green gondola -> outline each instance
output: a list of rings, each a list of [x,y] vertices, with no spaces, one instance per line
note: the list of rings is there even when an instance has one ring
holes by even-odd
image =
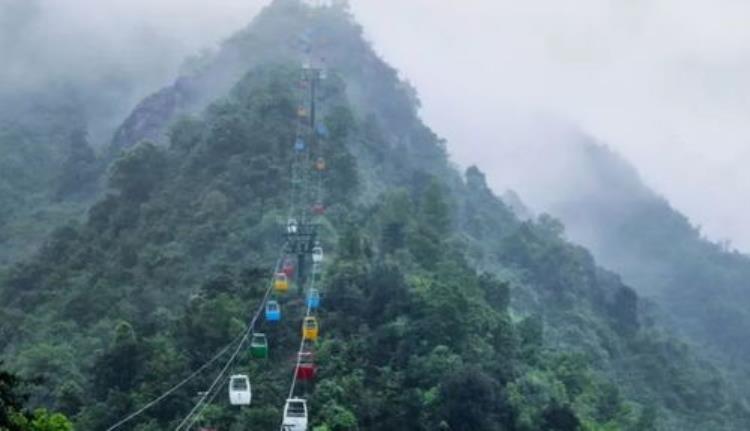
[[[262,333],[254,333],[251,340],[250,347],[250,353],[253,358],[264,359],[268,357],[268,341],[266,335]]]

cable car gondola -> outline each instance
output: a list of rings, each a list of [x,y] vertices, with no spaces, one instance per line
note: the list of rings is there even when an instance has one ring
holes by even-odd
[[[321,246],[315,246],[312,250],[312,257],[313,263],[315,263],[319,264],[323,262],[324,256],[323,250]]]
[[[266,335],[263,333],[253,333],[250,345],[250,353],[253,358],[262,359],[266,359],[268,356],[268,341]]]
[[[326,165],[325,160],[323,157],[319,157],[316,161],[315,165],[315,169],[320,172],[324,171],[326,169]]]
[[[229,396],[231,405],[242,405],[246,406],[251,404],[252,395],[250,382],[248,376],[243,374],[239,374],[231,376],[229,384]]]
[[[320,304],[320,295],[318,290],[313,288],[308,292],[307,299],[307,306],[311,309],[313,310],[318,308]]]
[[[325,206],[321,203],[315,203],[311,209],[312,213],[316,215],[323,215],[325,212]]]
[[[309,316],[304,318],[303,325],[303,339],[309,341],[316,341],[318,337],[319,329],[318,320],[313,316]]]
[[[314,362],[314,356],[312,352],[306,351],[298,354],[299,361],[296,372],[297,379],[301,381],[306,381],[313,380],[315,377],[317,369]]]
[[[296,219],[292,218],[289,218],[287,222],[287,233],[291,235],[296,234],[298,231],[298,223]]]
[[[265,317],[266,321],[271,322],[276,322],[280,321],[281,317],[281,311],[280,306],[278,302],[274,300],[270,300],[266,303],[265,312]]]
[[[288,398],[284,408],[284,415],[282,425],[283,431],[307,431],[308,419],[306,400],[299,398]]]
[[[302,152],[305,148],[305,143],[303,139],[299,137],[295,140],[294,149],[298,152]]]
[[[326,58],[321,56],[320,61],[321,65],[319,73],[319,78],[322,80],[326,80],[328,76],[328,73],[326,65]]]
[[[293,277],[295,268],[294,269],[294,264],[292,259],[288,257],[287,257],[284,261],[282,265],[282,272],[289,278]]]
[[[289,289],[289,283],[288,278],[286,274],[282,272],[275,274],[274,281],[274,288],[277,292],[282,293],[286,293]]]

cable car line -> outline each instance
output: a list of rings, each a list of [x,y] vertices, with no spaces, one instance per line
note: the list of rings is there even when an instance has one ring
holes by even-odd
[[[252,331],[256,322],[260,312],[263,310],[268,297],[273,286],[273,283],[269,283],[269,287],[266,292],[250,324],[246,330],[238,335],[211,358],[196,370],[181,381],[170,388],[159,396],[150,401],[139,409],[120,420],[105,430],[112,431],[129,422],[139,416],[152,407],[157,404],[182,387],[227,353],[233,345],[239,341],[238,348],[233,356],[236,356],[236,353],[248,336],[248,330]],[[283,255],[283,251],[287,243],[283,243],[281,256],[275,264],[273,274],[277,272]]]
[[[306,431],[308,427],[308,416],[306,400],[302,398],[293,398],[298,380],[308,380],[314,377],[315,367],[311,354],[304,355],[306,368],[301,372],[306,341],[314,342],[318,334],[318,323],[312,315],[319,306],[320,294],[314,287],[323,258],[322,249],[317,241],[317,223],[308,220],[308,212],[316,219],[323,215],[325,210],[323,204],[323,179],[327,164],[321,154],[320,141],[327,133],[318,135],[319,130],[326,132],[325,125],[316,123],[316,90],[320,80],[325,79],[325,69],[313,67],[309,59],[304,59],[302,67],[302,73],[299,88],[305,93],[298,105],[297,114],[296,135],[292,163],[292,193],[291,212],[287,224],[287,235],[291,246],[289,252],[297,254],[299,265],[296,278],[301,285],[307,285],[305,291],[305,311],[301,330],[302,334],[295,361],[292,378],[280,425],[280,431]],[[305,268],[308,255],[312,256],[312,276],[307,279]],[[299,206],[306,209],[295,218],[295,209]],[[305,50],[308,55],[312,49],[308,45]],[[313,150],[317,157],[310,157]]]
[[[318,324],[313,315],[319,305],[320,297],[315,285],[319,268],[323,258],[322,248],[317,242],[317,225],[308,221],[308,217],[302,209],[313,200],[312,211],[315,218],[323,215],[323,179],[326,168],[325,160],[320,154],[319,139],[328,135],[324,124],[316,122],[316,88],[318,81],[325,78],[325,68],[314,68],[309,65],[302,67],[304,76],[300,86],[308,95],[309,99],[300,101],[297,114],[296,136],[292,158],[291,187],[291,199],[286,228],[287,238],[282,247],[274,267],[270,282],[252,318],[245,329],[211,358],[188,376],[140,408],[109,427],[106,431],[113,431],[141,415],[185,385],[230,352],[229,358],[225,361],[218,374],[185,417],[178,424],[174,431],[189,430],[202,418],[203,412],[216,398],[225,382],[229,380],[230,392],[230,401],[234,405],[232,389],[235,378],[242,378],[242,387],[246,388],[248,399],[238,404],[248,405],[252,397],[251,385],[247,375],[234,375],[230,377],[227,373],[250,338],[255,339],[257,335],[266,335],[255,333],[255,326],[262,312],[268,321],[281,320],[279,304],[270,296],[275,292],[283,293],[289,289],[288,280],[295,275],[287,253],[291,251],[297,253],[300,264],[297,277],[301,285],[307,283],[302,335],[280,429],[307,429],[307,404],[304,398],[293,398],[298,380],[306,380],[310,378],[299,374],[307,341],[314,342],[318,333]],[[304,272],[304,262],[308,254],[312,256],[313,269],[311,277],[307,281]],[[269,306],[276,303],[276,318],[269,319]],[[318,153],[318,157],[311,159],[311,149]],[[304,357],[310,362],[311,353]],[[315,191],[310,189],[315,181]],[[313,178],[312,169],[318,174]],[[286,424],[290,417],[293,424]],[[267,339],[265,342],[267,356]]]
[[[191,374],[156,398],[149,402],[138,410],[130,414],[105,430],[107,431],[111,431],[116,429],[138,416],[167,397],[187,383],[216,361],[227,352],[232,345],[241,339],[242,334],[238,334],[235,338],[221,349],[217,354]]]
[[[284,431],[286,430],[286,423],[290,401],[293,400],[304,403],[305,399],[299,399],[293,398],[296,385],[298,378],[298,371],[301,364],[301,360],[307,339],[304,335],[305,328],[303,323],[303,335],[300,342],[295,361],[295,365],[293,371],[292,380],[290,386],[282,419],[279,430]],[[312,309],[311,302],[306,299],[306,309],[303,321],[312,314]],[[312,276],[308,288],[308,293],[314,289],[316,277]],[[306,404],[304,404],[304,417],[307,418]]]
[[[272,282],[265,293],[262,301],[246,331],[238,335],[226,345],[215,355],[195,371],[178,383],[136,411],[130,414],[105,430],[112,431],[132,420],[170,395],[183,386],[215,362],[227,352],[231,346],[240,341],[234,355],[229,359],[232,361],[248,336],[248,331],[252,331],[256,322],[260,312],[264,309],[267,299],[273,286]],[[274,276],[277,272],[283,257],[283,251],[286,246],[286,242],[282,247],[282,252],[274,267]]]
[[[288,398],[292,398],[296,384],[297,378],[297,371],[301,362],[301,355],[304,350],[305,340],[306,342],[304,335],[301,340],[299,348],[297,354],[294,372]],[[306,300],[307,304],[305,318],[310,317],[312,308],[310,302]],[[308,291],[314,288],[315,277],[313,277],[310,284]]]
[[[204,393],[196,404],[175,429],[175,431],[179,431],[202,405],[205,403],[208,394],[212,392],[234,361],[252,332],[259,317],[265,308],[265,305],[274,287],[274,279],[279,270],[284,257],[283,251],[286,247],[286,243],[282,246],[280,255],[275,264],[272,278],[266,291],[251,321],[247,327],[240,341],[234,351],[210,386],[208,390]]]
[[[230,402],[234,405],[249,405],[252,398],[251,384],[247,375],[239,374],[230,377],[226,375],[242,348],[251,336],[256,340],[255,325],[260,314],[265,311],[266,320],[270,322],[281,320],[281,311],[277,302],[270,297],[272,293],[285,293],[289,288],[289,279],[294,276],[294,269],[285,253],[290,251],[297,253],[300,265],[298,278],[301,284],[305,284],[304,261],[307,254],[311,255],[314,270],[307,287],[306,307],[303,322],[301,339],[295,362],[294,370],[280,429],[307,430],[308,419],[306,399],[293,397],[298,380],[306,380],[314,376],[314,364],[311,360],[312,355],[305,356],[306,374],[300,377],[300,370],[307,341],[315,342],[318,334],[318,322],[312,315],[319,305],[320,297],[315,285],[317,271],[323,259],[322,249],[316,240],[317,232],[316,225],[308,223],[304,211],[297,214],[298,205],[305,205],[305,201],[314,200],[313,213],[316,218],[322,215],[323,176],[326,168],[324,159],[319,157],[311,164],[310,152],[311,144],[317,143],[315,113],[316,109],[315,86],[322,75],[320,69],[303,68],[304,77],[300,87],[307,90],[306,85],[310,85],[309,112],[302,101],[298,106],[296,132],[292,160],[290,205],[286,227],[287,240],[276,263],[271,282],[254,316],[233,352],[209,387],[174,430],[189,430],[202,417],[202,413],[213,401],[219,392],[220,383],[229,380]],[[310,184],[314,180],[317,184],[315,193],[311,193]],[[316,179],[311,176],[312,167],[317,171]],[[306,246],[300,247],[300,241],[308,241]],[[304,142],[307,137],[312,142]],[[313,367],[310,375],[309,365]],[[320,150],[315,144],[316,152]]]
[[[217,395],[222,391],[218,390],[223,386],[224,382],[229,381],[229,377],[225,377],[223,381],[217,386],[217,390],[213,394],[206,403],[204,403],[200,410],[195,414],[190,422],[185,429],[190,430],[195,423],[201,418],[204,411],[213,401]]]

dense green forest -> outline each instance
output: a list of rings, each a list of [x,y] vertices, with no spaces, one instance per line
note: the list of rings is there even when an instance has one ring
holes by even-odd
[[[323,186],[327,211],[321,218],[320,239],[328,257],[321,278],[321,336],[315,345],[318,379],[301,388],[308,399],[312,429],[581,430],[738,430],[750,427],[750,410],[719,371],[701,359],[685,343],[658,326],[636,293],[615,274],[598,266],[588,251],[565,240],[563,224],[547,215],[523,222],[490,190],[477,167],[459,174],[447,159],[444,144],[418,117],[419,102],[413,89],[374,53],[344,5],[313,8],[294,0],[276,0],[247,28],[230,39],[218,54],[201,60],[185,78],[144,101],[118,131],[100,174],[108,187],[84,217],[55,228],[37,254],[0,271],[0,350],[9,383],[8,395],[18,429],[67,429],[66,417],[80,430],[104,430],[192,373],[238,336],[261,302],[281,246],[293,187],[291,172],[299,103],[300,38],[326,61],[329,72],[318,93],[319,118],[327,133],[320,149],[328,167]],[[270,340],[270,360],[256,360],[244,349],[232,369],[251,376],[254,394],[251,408],[230,407],[224,388],[199,418],[200,425],[232,430],[279,427],[305,300],[294,291],[281,301],[285,317],[279,325],[259,324]],[[175,428],[220,370],[216,363],[123,428],[143,431]],[[92,159],[81,131],[70,131],[72,172],[84,172]],[[96,180],[75,178],[74,186]]]

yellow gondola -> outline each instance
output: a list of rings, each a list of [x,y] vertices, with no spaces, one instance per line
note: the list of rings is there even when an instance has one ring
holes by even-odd
[[[303,336],[304,340],[311,341],[316,341],[318,337],[319,329],[318,322],[316,318],[312,316],[307,316],[309,317],[305,317],[303,324]]]
[[[287,275],[283,273],[276,273],[274,280],[274,287],[276,291],[280,293],[286,293],[289,289],[289,283]]]
[[[301,106],[300,106],[297,111],[298,116],[302,118],[307,118],[308,116],[308,112],[306,108]]]
[[[325,160],[321,157],[320,157],[316,160],[315,167],[317,171],[323,171],[326,169],[326,165]]]

